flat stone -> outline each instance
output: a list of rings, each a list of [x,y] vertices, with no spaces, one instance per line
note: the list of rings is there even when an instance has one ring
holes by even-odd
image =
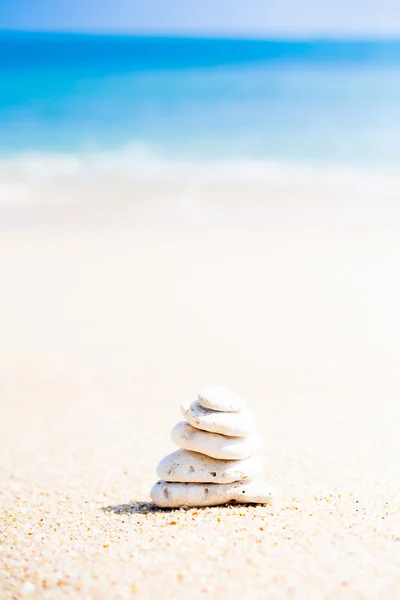
[[[242,460],[221,460],[209,457],[203,454],[182,449],[178,449],[161,460],[157,468],[157,476],[161,479],[167,482],[217,483],[222,484],[251,479],[261,476],[262,470],[262,460],[259,456],[255,456]]]
[[[194,427],[206,431],[234,437],[243,437],[254,431],[256,426],[254,414],[249,409],[245,409],[235,412],[221,412],[205,408],[199,403],[199,399],[194,401],[185,403],[181,405],[181,411],[186,420]]]
[[[233,412],[243,410],[247,407],[245,400],[228,389],[218,385],[212,384],[207,384],[198,395],[199,404],[205,408],[222,412]]]
[[[150,493],[153,501],[159,508],[178,508],[182,506],[193,507],[215,506],[227,503],[233,501],[240,503],[269,504],[273,501],[275,494],[274,490],[271,486],[264,482],[259,480],[253,480],[245,483],[239,482],[223,484],[211,483],[170,483],[163,481],[158,481],[153,487]]]
[[[214,458],[228,460],[239,460],[247,458],[259,450],[262,444],[261,438],[259,434],[255,432],[243,437],[232,437],[224,436],[220,434],[203,431],[194,427],[188,423],[183,421],[176,424],[172,430],[171,435],[172,441],[178,446],[187,450],[201,453]]]

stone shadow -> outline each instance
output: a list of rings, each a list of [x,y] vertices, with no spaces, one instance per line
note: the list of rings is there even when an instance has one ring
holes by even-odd
[[[182,508],[172,508],[174,509],[166,508],[159,508],[153,503],[144,502],[140,501],[133,501],[130,503],[117,505],[113,505],[102,507],[101,510],[106,513],[110,513],[127,515],[132,514],[147,514],[166,513],[178,510],[182,510]]]
[[[159,508],[153,503],[138,501],[133,501],[126,504],[104,506],[100,509],[105,513],[112,513],[120,515],[151,514],[162,514],[174,512],[184,512],[193,510],[196,511],[205,511],[215,509],[219,511],[224,508],[227,512],[231,509],[237,508],[238,506],[243,507],[254,508],[257,506],[268,506],[266,505],[259,505],[243,503],[238,503],[234,501],[225,504],[212,507],[190,507],[184,506],[177,508]]]

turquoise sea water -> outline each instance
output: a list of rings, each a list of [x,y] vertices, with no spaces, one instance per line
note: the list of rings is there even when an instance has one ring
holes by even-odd
[[[43,153],[91,153],[119,150],[133,146],[149,155],[196,160],[262,159],[300,163],[321,163],[348,165],[400,165],[400,41],[316,41],[312,42],[159,38],[1,32],[0,37],[0,155],[8,157],[28,152]]]

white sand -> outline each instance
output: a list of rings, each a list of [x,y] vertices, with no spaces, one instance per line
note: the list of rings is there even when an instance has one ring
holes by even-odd
[[[95,216],[83,201],[83,208],[3,207],[0,217],[0,463],[1,467],[0,592],[1,599],[233,598],[247,599],[397,599],[400,582],[400,281],[399,190],[364,191],[346,183],[339,191],[303,188],[272,195],[273,189],[192,187],[190,193],[198,200],[189,208],[154,210],[155,189],[137,186],[130,191],[142,209],[128,205],[128,194],[112,208],[112,192]],[[244,395],[255,412],[264,438],[265,478],[282,491],[278,503],[272,507],[231,507],[167,512],[151,510],[149,494],[159,459],[173,449],[168,433],[179,417],[179,405],[211,380],[221,383]],[[231,192],[238,199],[224,225],[224,208]],[[162,192],[176,199],[177,188],[165,186]],[[205,217],[202,198],[212,207]],[[50,187],[42,195],[50,198]]]

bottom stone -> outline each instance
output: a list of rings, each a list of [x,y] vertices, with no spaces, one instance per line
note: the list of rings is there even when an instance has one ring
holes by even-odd
[[[264,482],[259,480],[221,484],[187,483],[169,483],[160,480],[152,488],[150,494],[153,501],[159,508],[178,508],[182,506],[195,507],[215,506],[227,503],[231,501],[235,501],[239,503],[246,503],[267,504],[272,502],[275,494],[273,488]]]

